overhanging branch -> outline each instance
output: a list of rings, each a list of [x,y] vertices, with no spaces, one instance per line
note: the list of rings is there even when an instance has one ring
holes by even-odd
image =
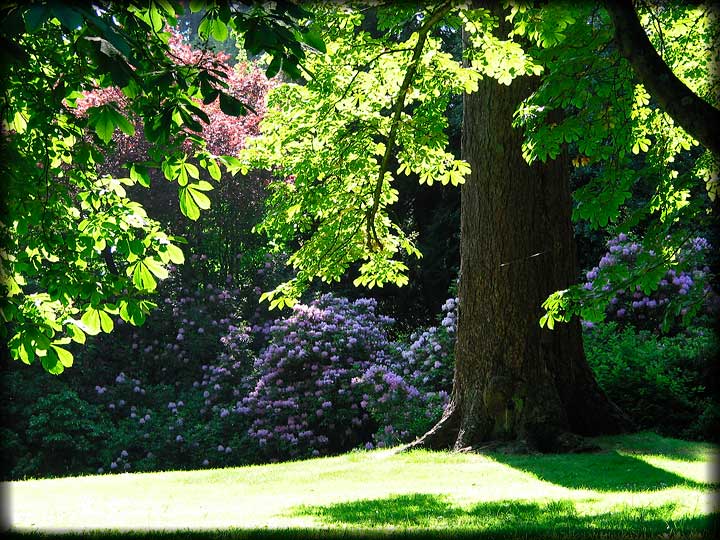
[[[385,151],[380,164],[380,168],[373,195],[373,206],[367,210],[366,216],[368,240],[368,245],[380,248],[381,244],[375,226],[375,218],[379,208],[385,174],[388,170],[390,157],[394,150],[397,131],[407,92],[414,77],[429,33],[432,29],[452,8],[452,2],[448,1],[441,4],[423,24],[418,33],[418,40],[413,50],[411,61],[400,87],[393,107],[390,131],[387,137]]]
[[[720,156],[720,111],[699,97],[676,76],[654,48],[640,22],[631,0],[607,0],[605,5],[614,26],[616,43],[620,52],[630,63],[637,77],[662,108],[673,120],[711,152]]]

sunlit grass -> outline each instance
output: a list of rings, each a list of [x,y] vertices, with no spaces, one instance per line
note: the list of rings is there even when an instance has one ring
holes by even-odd
[[[535,536],[616,538],[709,535],[713,488],[717,488],[710,463],[718,456],[713,446],[662,438],[651,434],[597,439],[605,451],[590,454],[525,456],[458,454],[419,451],[397,455],[389,451],[358,452],[336,457],[231,469],[96,476],[5,483],[13,532],[100,530],[108,531],[173,530],[212,531],[223,530],[225,538],[256,537],[260,530],[274,537],[334,537],[327,529],[346,536],[353,531],[402,532],[407,535],[435,530],[442,538],[468,534],[526,537]]]

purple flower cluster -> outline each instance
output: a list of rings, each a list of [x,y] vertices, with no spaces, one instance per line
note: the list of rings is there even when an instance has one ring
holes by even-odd
[[[668,269],[664,275],[660,278],[654,291],[648,294],[644,293],[640,284],[630,288],[617,290],[606,310],[607,319],[623,324],[631,324],[642,329],[661,331],[665,322],[668,327],[678,327],[681,317],[687,314],[693,303],[697,306],[704,305],[706,311],[711,312],[717,308],[718,298],[711,289],[708,283],[709,268],[704,265],[704,254],[711,247],[705,238],[698,237],[688,241],[677,257],[677,261],[683,265],[684,270]],[[583,286],[587,290],[598,290],[609,291],[611,286],[607,279],[603,279],[603,270],[611,269],[614,265],[623,264],[630,267],[636,264],[639,256],[658,257],[653,251],[645,252],[642,244],[626,234],[620,234],[607,242],[608,250],[600,260],[598,265],[586,273],[586,281]],[[584,328],[592,328],[593,324],[583,320]]]
[[[375,299],[348,300],[327,294],[307,305],[296,305],[291,315],[256,324],[250,330],[236,314],[243,300],[225,287],[234,280],[228,279],[225,284],[186,286],[168,297],[143,328],[122,327],[125,338],[108,344],[107,355],[116,359],[102,377],[94,379],[89,395],[114,425],[112,434],[94,470],[109,472],[152,470],[159,468],[211,467],[330,454],[358,448],[384,447],[407,441],[425,432],[442,413],[452,382],[453,348],[457,300],[449,299],[443,307],[442,324],[412,334],[409,343],[390,340],[395,321],[378,313]],[[124,452],[133,457],[131,464]]]
[[[458,298],[450,298],[442,305],[441,324],[411,334],[409,344],[403,343],[396,344],[396,357],[389,365],[389,369],[403,377],[403,382],[396,385],[403,390],[395,392],[392,399],[384,402],[379,399],[372,401],[370,408],[374,415],[383,417],[385,427],[378,430],[374,436],[377,447],[388,446],[404,442],[425,432],[434,422],[438,420],[449,401],[449,393],[452,387],[454,364],[454,350],[458,302]]]
[[[389,370],[391,343],[388,338],[388,331],[394,320],[376,313],[376,301],[369,299],[359,299],[354,302],[327,294],[308,305],[296,305],[291,316],[266,323],[253,329],[268,337],[268,343],[254,364],[258,377],[254,388],[238,405],[237,410],[253,419],[248,433],[268,457],[275,458],[317,455],[343,451],[369,443],[381,419],[370,415],[370,409],[375,402],[391,403],[416,396],[418,391],[410,388],[400,376]]]
[[[409,346],[402,344],[398,349],[403,360],[400,373],[407,378],[410,383],[420,388],[435,392],[444,391],[449,391],[452,385],[453,371],[453,352],[457,319],[457,312],[458,298],[450,298],[442,306],[442,317],[441,326],[428,328],[411,334]]]

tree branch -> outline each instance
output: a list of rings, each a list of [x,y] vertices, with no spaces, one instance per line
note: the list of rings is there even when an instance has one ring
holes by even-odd
[[[615,28],[615,40],[620,52],[629,62],[640,81],[668,115],[678,124],[705,147],[716,155],[720,155],[720,111],[699,97],[676,76],[654,48],[641,24],[631,0],[607,0],[605,5]]]
[[[416,72],[429,32],[452,8],[452,2],[444,2],[436,10],[423,24],[418,33],[418,41],[414,48],[413,55],[409,66],[399,89],[392,113],[392,120],[390,130],[387,139],[386,145],[373,195],[373,203],[366,213],[368,244],[377,247],[381,247],[374,221],[379,208],[385,174],[388,168],[390,157],[393,153],[400,117],[405,104],[405,97]]]

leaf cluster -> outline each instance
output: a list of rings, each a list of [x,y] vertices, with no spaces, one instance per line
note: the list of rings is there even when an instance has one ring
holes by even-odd
[[[57,375],[74,362],[68,342],[85,343],[85,336],[112,331],[114,316],[133,324],[142,324],[153,305],[148,296],[168,274],[170,264],[183,264],[182,239],[169,235],[127,191],[137,185],[149,188],[152,171],[161,171],[167,180],[177,183],[181,212],[194,221],[211,205],[207,193],[221,177],[221,165],[227,169],[232,163],[210,152],[201,134],[210,119],[202,107],[217,101],[223,113],[236,116],[254,110],[230,85],[228,68],[213,54],[203,51],[181,57],[175,53],[173,28],[184,11],[180,3],[168,0],[97,3],[89,5],[35,2],[5,5],[0,12],[4,21],[0,36],[6,66],[0,100],[2,118],[3,182],[0,265],[2,331],[13,357],[29,364],[38,358],[46,370]],[[192,9],[206,8],[203,30],[224,37],[223,24],[241,32],[265,23],[267,32],[247,41],[252,50],[268,50],[291,75],[303,55],[301,42],[323,47],[297,19],[308,14],[290,3],[230,10],[225,6],[193,2]],[[145,161],[125,163],[125,177],[103,173],[106,157],[112,155],[122,134],[131,138],[140,131],[149,143]],[[104,92],[114,98],[85,107],[82,102],[90,92]]]

